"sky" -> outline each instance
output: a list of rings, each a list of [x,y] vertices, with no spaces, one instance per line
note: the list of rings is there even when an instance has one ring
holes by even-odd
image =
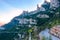
[[[36,7],[38,3],[41,7],[41,4],[45,1],[43,0],[0,0],[0,23],[5,24],[11,21],[13,17],[14,19],[14,17],[19,15],[24,11],[22,10],[31,11],[36,10],[37,7]]]

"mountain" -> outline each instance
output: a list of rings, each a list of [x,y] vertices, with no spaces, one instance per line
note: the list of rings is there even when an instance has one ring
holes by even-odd
[[[50,6],[50,2],[46,1],[44,1],[44,4],[43,2],[42,7],[44,7],[46,11],[49,10]]]
[[[55,9],[59,7],[60,5],[60,1],[58,0],[49,0],[51,1],[50,4],[50,8]]]
[[[46,3],[42,4],[42,7],[39,7],[37,4],[37,10],[29,12],[27,11],[23,11],[23,13],[22,14],[18,16],[13,18],[11,21],[10,23],[9,21],[9,23],[2,26],[3,27],[7,29],[11,29],[11,28],[16,26],[17,25],[22,25],[20,24],[25,25],[24,23],[26,23],[26,25],[29,25],[30,20],[31,20],[35,21],[34,20],[38,21],[35,19],[40,18],[49,18],[49,15],[51,14],[47,14],[46,11],[47,10],[49,9],[50,5],[48,2],[44,2]],[[47,7],[48,7],[48,8],[47,9]],[[44,22],[43,21],[43,23],[44,23]]]
[[[3,27],[7,29],[5,30],[7,30],[17,27],[15,26],[20,26],[24,28],[23,26],[28,27],[31,22],[32,24],[30,25],[34,25],[34,23],[35,23],[39,23],[35,25],[40,25],[45,23],[45,22],[50,20],[48,19],[51,19],[53,17],[55,10],[51,10],[50,7],[51,6],[49,2],[45,1],[40,8],[38,4],[37,7],[37,9],[33,11],[30,12],[26,11],[22,11],[24,12],[20,15],[15,17],[10,21],[12,22],[9,22],[9,23],[2,26]],[[37,22],[35,22],[35,21],[36,21]]]
[[[22,37],[26,36],[25,37],[28,36],[31,31],[33,31],[32,34],[32,38],[33,36],[36,32],[35,30],[37,29],[38,31],[37,32],[39,33],[46,28],[52,28],[50,27],[54,26],[54,23],[56,26],[56,22],[59,22],[60,24],[60,7],[59,7],[55,9],[53,8],[54,7],[50,8],[51,4],[50,3],[45,1],[44,4],[43,3],[41,7],[38,6],[40,5],[37,5],[37,9],[33,11],[29,12],[27,11],[23,11],[23,13],[22,14],[15,17],[8,23],[0,27],[3,27],[1,28],[0,29],[1,29],[5,29],[3,30],[4,31],[0,30],[0,32],[3,32],[5,31],[5,33],[0,33],[0,38],[3,40],[12,40],[17,39],[18,40],[22,38],[21,36],[24,36]],[[55,21],[58,20],[59,19],[59,21]],[[8,32],[7,33],[7,31],[8,31]],[[35,32],[34,33],[34,31],[35,31]],[[9,37],[9,38],[8,39],[8,37]]]
[[[0,30],[5,30],[5,28],[4,27],[0,27]]]

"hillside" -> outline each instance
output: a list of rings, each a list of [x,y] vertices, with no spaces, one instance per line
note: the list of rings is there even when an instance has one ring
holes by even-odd
[[[59,24],[60,26],[60,6],[58,7],[49,7],[51,6],[50,3],[45,1],[43,5],[42,3],[42,7],[38,9],[38,6],[37,9],[34,11],[29,12],[27,11],[23,11],[23,13],[22,14],[15,17],[10,21],[12,22],[9,22],[9,23],[2,26],[3,28],[4,26],[5,30],[1,30],[3,31],[1,32],[12,33],[12,35],[11,38],[13,37],[14,38],[18,38],[18,40],[21,34],[23,36],[22,40],[24,38],[25,40],[26,36],[27,38],[30,32],[32,36],[32,38],[38,38],[33,36],[35,36],[39,34],[39,32],[40,32],[45,29],[48,28],[49,29],[53,27],[54,25],[58,25]],[[9,38],[10,36],[9,35],[11,35],[11,34],[8,35]],[[8,39],[7,37],[6,39]],[[5,33],[3,33],[3,34],[4,34]],[[20,34],[20,35],[19,36],[19,34]],[[15,37],[15,35],[16,35],[16,36]],[[14,39],[12,39],[12,40],[13,40]]]

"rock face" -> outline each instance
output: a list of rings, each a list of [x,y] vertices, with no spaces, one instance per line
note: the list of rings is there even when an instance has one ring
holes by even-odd
[[[43,3],[41,7],[40,8],[38,4],[37,7],[37,9],[33,11],[29,12],[27,11],[23,11],[23,13],[22,14],[18,16],[13,18],[14,19],[10,20],[12,21],[7,24],[2,26],[8,29],[9,28],[10,30],[11,27],[15,27],[17,25],[22,25],[23,26],[25,24],[29,25],[29,22],[33,24],[37,22],[35,22],[37,19],[38,18],[41,20],[40,18],[50,18],[50,16],[54,15],[52,14],[48,12],[47,12],[50,8],[50,4],[53,5],[53,1],[51,0],[52,2],[51,3],[46,1]],[[58,5],[58,0],[57,3]],[[55,2],[56,2],[56,1],[55,0]],[[31,19],[32,19],[32,20],[31,21]],[[43,22],[42,21],[42,23],[43,23]]]
[[[50,4],[50,8],[55,8],[59,7],[59,1],[57,0],[49,0],[51,1]]]
[[[54,26],[54,27],[50,29],[50,33],[55,36],[59,38],[60,38],[60,25],[56,25],[58,26]]]
[[[0,27],[0,30],[5,30],[5,28],[4,27]]]
[[[42,5],[40,8],[39,5],[37,5],[37,9],[33,11],[30,12],[26,11],[22,11],[24,12],[20,15],[15,17],[10,21],[12,22],[9,22],[9,23],[2,26],[3,27],[7,28],[5,29],[10,29],[11,27],[15,27],[17,25],[22,25],[22,26],[26,24],[29,25],[29,23],[34,24],[36,24],[36,21],[35,23],[37,16],[38,16],[38,18],[49,18],[49,14],[48,16],[46,13],[42,12],[48,10],[50,6],[48,2],[46,2],[43,4]],[[39,14],[42,14],[43,13],[43,15],[41,15]],[[39,17],[38,15],[40,15]],[[47,7],[48,7],[48,8],[47,9]],[[46,10],[45,10],[45,9],[46,9]]]
[[[45,0],[43,4],[42,5],[43,8],[45,8],[45,11],[49,9],[50,7],[50,2],[49,2]]]

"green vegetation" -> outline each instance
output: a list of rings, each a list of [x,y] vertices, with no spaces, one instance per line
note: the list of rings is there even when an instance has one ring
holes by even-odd
[[[29,27],[24,25],[22,26],[18,26],[18,24],[14,27],[6,31],[9,32],[14,32],[12,33],[0,33],[0,40],[14,40],[15,36],[17,38],[19,38],[18,33],[21,34],[21,35],[24,34],[24,38],[22,39],[26,40],[24,39],[28,40],[29,35],[28,37],[30,31],[32,34],[32,38],[33,40],[37,40],[38,38],[38,36],[37,35],[42,31],[47,28],[49,28],[49,29],[53,27],[55,25],[60,25],[60,7],[58,8],[55,9],[57,10],[51,9],[50,9],[46,11],[41,11],[33,15],[27,16],[25,16],[25,18],[30,19],[31,18],[36,20],[37,22],[36,26],[37,26],[36,30],[37,28],[37,31],[34,31],[35,28],[34,27],[36,25],[31,25],[32,27],[30,29]],[[39,18],[35,16],[39,14],[45,14],[49,15],[49,18]],[[41,40],[47,40],[47,37],[46,39],[43,35],[43,39]],[[49,40],[53,40],[51,38],[51,35],[48,39]],[[51,13],[52,10],[53,13]],[[59,12],[59,14],[56,13]],[[17,33],[15,33],[16,31]]]
[[[44,36],[43,35],[42,40],[46,40],[48,39]]]

